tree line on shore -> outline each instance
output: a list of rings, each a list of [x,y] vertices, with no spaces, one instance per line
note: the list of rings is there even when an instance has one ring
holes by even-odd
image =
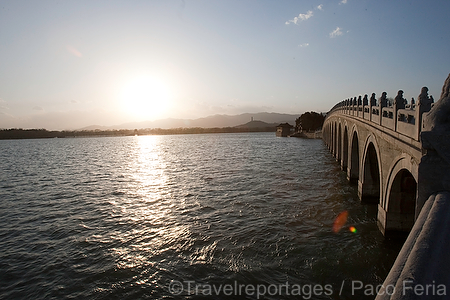
[[[118,136],[151,135],[195,134],[214,133],[232,133],[255,132],[276,132],[276,126],[268,126],[266,127],[228,127],[204,128],[200,127],[186,128],[176,128],[166,129],[158,128],[134,129],[122,129],[118,130],[114,129],[106,130],[75,130],[51,131],[44,129],[24,129],[20,128],[0,129],[0,139],[25,139],[48,138],[60,138],[83,137]],[[314,131],[321,128],[325,118],[324,114],[313,112],[306,112],[295,120],[295,126],[296,132],[305,131]]]
[[[0,139],[26,139],[49,138],[62,138],[85,137],[123,136],[146,135],[162,135],[185,134],[223,133],[259,132],[275,132],[277,128],[273,127],[245,128],[228,127],[218,128],[204,128],[196,127],[194,128],[177,128],[167,129],[155,128],[139,129],[101,130],[59,131],[51,131],[44,129],[24,129],[20,128],[4,129],[0,129]]]

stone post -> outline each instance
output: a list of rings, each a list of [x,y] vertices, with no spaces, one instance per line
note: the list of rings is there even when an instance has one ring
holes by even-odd
[[[420,140],[421,135],[422,121],[422,115],[421,106],[419,102],[419,100],[416,104],[415,109],[415,133],[416,131],[415,138],[416,140]]]
[[[350,97],[351,107],[351,111],[352,111],[351,115],[354,115],[354,110],[355,104],[352,97],[351,99]]]
[[[416,136],[417,140],[420,140],[420,134],[422,130],[423,124],[423,114],[426,112],[430,111],[431,107],[431,101],[428,95],[428,88],[426,87],[422,87],[421,92],[421,93],[418,97],[417,103],[416,106]]]
[[[394,101],[393,106],[393,121],[394,119],[393,126],[393,130],[396,131],[397,131],[397,111],[398,109],[396,101]]]
[[[423,115],[423,129],[420,136],[421,138],[423,155],[420,162],[418,172],[418,192],[415,215],[418,216],[424,204],[431,195],[438,192],[446,191],[450,191],[450,121],[449,117],[450,113],[450,73],[443,87],[440,99],[429,113]],[[421,100],[425,100],[426,93],[422,93],[417,103],[418,107],[417,109],[418,113],[423,109],[427,108]],[[418,119],[419,127],[422,122]],[[423,88],[422,91],[428,90]]]
[[[376,107],[376,102],[375,93],[372,93],[371,97],[369,101],[370,105],[370,119],[372,122],[372,113],[373,115],[372,108],[375,107]]]
[[[363,109],[362,108],[363,114],[363,118],[365,119],[369,119],[370,121],[370,115],[366,115],[365,111],[368,105],[368,98],[367,94],[365,94],[362,101]]]
[[[387,106],[387,93],[385,92],[383,92],[381,98],[380,96],[379,105],[379,119],[380,125],[382,125],[383,115],[383,108]]]

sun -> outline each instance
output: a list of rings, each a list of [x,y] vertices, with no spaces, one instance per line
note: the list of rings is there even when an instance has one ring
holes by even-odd
[[[168,110],[170,106],[171,96],[170,90],[164,82],[155,77],[147,76],[142,76],[133,79],[126,83],[122,90],[121,95],[122,108],[124,112],[139,120],[153,120],[162,117]]]

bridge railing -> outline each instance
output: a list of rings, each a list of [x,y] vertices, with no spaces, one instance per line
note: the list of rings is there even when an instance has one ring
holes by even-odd
[[[362,100],[361,96],[347,99],[338,103],[328,112],[327,116],[337,113],[353,116],[376,124],[414,139],[418,141],[420,138],[420,134],[422,127],[422,115],[430,110],[433,105],[434,101],[432,96],[428,96],[428,89],[424,86],[418,98],[418,102],[416,105],[413,98],[412,103],[407,104],[405,99],[402,98],[403,91],[400,90],[395,100],[391,104],[386,97],[387,95],[384,91],[380,99],[376,100],[374,92],[369,101],[367,93]]]

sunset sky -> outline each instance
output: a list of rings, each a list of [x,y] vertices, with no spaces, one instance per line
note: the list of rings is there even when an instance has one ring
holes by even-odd
[[[378,98],[384,90],[394,98],[398,89],[404,90],[406,99],[417,98],[422,86],[427,86],[435,99],[439,98],[443,83],[450,71],[450,1],[350,0],[261,1],[231,0],[159,0],[131,1],[0,1],[0,128],[18,127],[23,128],[74,129],[94,124],[110,126],[128,122],[168,118],[195,118],[218,114],[273,112],[301,114],[306,111],[326,112],[338,101],[361,94],[376,92]]]

